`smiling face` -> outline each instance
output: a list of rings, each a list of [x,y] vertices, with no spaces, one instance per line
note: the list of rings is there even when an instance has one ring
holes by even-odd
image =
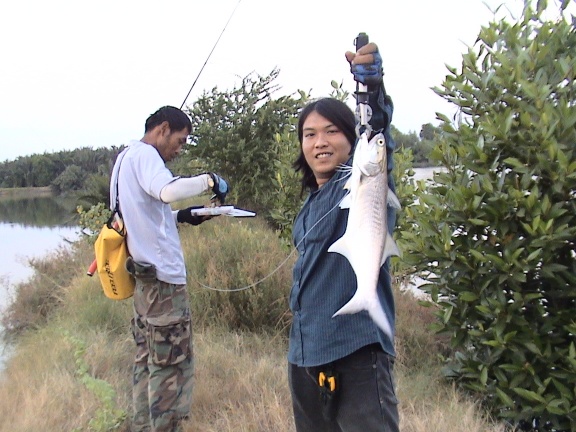
[[[345,135],[340,129],[327,119],[315,111],[310,113],[304,122],[302,129],[302,151],[306,161],[315,176],[319,188],[330,179],[334,174],[339,165],[343,164],[349,159],[352,146]]]

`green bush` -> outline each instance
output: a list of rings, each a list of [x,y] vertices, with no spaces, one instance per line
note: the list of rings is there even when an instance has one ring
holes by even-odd
[[[104,202],[100,202],[100,203],[93,205],[86,211],[82,206],[78,206],[76,210],[79,216],[79,221],[78,223],[82,231],[88,238],[91,243],[95,241],[103,226],[111,216],[112,212]]]
[[[401,243],[412,249],[402,257],[406,266],[412,266],[430,282],[424,288],[440,307],[438,330],[449,334],[457,353],[450,358],[445,372],[460,381],[465,387],[481,394],[496,416],[523,430],[576,430],[576,192],[576,42],[575,19],[548,21],[542,18],[547,2],[539,1],[535,11],[527,0],[523,15],[516,23],[494,22],[481,30],[476,45],[464,55],[460,73],[453,67],[437,94],[458,106],[460,113],[458,125],[441,115],[442,141],[430,155],[446,168],[418,197],[417,202],[405,209],[408,229],[402,232]]]
[[[174,167],[174,172],[182,171],[182,174],[196,174],[203,171],[214,171],[220,174],[229,182],[230,191],[227,199],[235,205],[252,209],[271,222],[270,211],[275,208],[275,185],[273,181],[277,176],[277,164],[291,164],[294,160],[286,160],[294,153],[285,141],[274,138],[280,135],[294,131],[299,110],[307,98],[306,94],[300,92],[298,100],[289,95],[274,99],[272,95],[279,87],[272,82],[277,78],[279,71],[273,70],[269,76],[263,77],[252,74],[245,77],[239,87],[229,91],[222,92],[215,88],[209,93],[205,93],[195,102],[189,112],[192,122],[192,144],[187,145],[184,153]]]

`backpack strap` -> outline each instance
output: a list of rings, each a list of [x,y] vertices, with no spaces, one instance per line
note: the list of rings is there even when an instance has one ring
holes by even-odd
[[[115,205],[113,209],[113,213],[118,213],[121,217],[121,213],[119,207],[119,175],[121,164],[128,151],[128,147],[126,150],[122,152],[123,154],[118,164],[118,168],[116,173],[115,190],[116,194]]]

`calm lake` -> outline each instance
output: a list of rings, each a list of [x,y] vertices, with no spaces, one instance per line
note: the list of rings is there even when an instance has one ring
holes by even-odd
[[[0,236],[2,243],[0,250],[0,316],[9,303],[16,284],[26,281],[32,274],[32,270],[28,265],[30,258],[41,258],[60,247],[66,245],[80,237],[79,229],[73,222],[75,203],[70,200],[50,197],[24,198],[8,198],[0,196]],[[6,352],[0,343],[0,370],[3,370],[3,362]]]

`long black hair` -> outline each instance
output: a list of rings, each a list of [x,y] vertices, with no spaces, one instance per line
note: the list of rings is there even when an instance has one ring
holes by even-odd
[[[298,126],[298,137],[300,144],[300,154],[293,164],[295,171],[302,171],[302,185],[301,194],[304,194],[306,189],[312,189],[318,187],[315,177],[305,158],[302,150],[303,134],[303,125],[307,118],[311,113],[316,112],[320,115],[328,120],[344,133],[351,146],[351,154],[353,152],[356,140],[355,126],[356,122],[354,113],[345,103],[333,98],[321,98],[306,105],[302,110],[299,117]]]

